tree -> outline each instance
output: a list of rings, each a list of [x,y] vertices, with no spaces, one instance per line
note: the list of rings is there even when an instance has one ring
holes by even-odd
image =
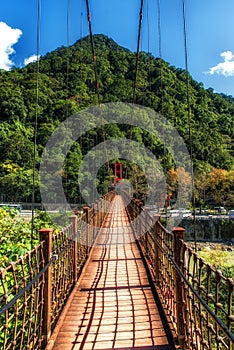
[[[36,164],[39,168],[40,157],[47,142],[55,128],[69,116],[89,106],[98,104],[97,88],[94,73],[92,52],[88,36],[68,48],[62,47],[46,55],[40,59],[40,64],[38,105],[36,107],[36,63],[32,63],[21,69],[14,69],[10,72],[0,71],[0,162],[4,164],[8,162],[14,164],[24,171],[31,170],[33,166],[33,146],[36,109],[38,113],[37,128],[37,151]],[[190,99],[193,160],[196,177],[196,198],[201,204],[207,200],[207,196],[212,196],[216,190],[213,179],[208,187],[206,176],[209,172],[202,173],[199,169],[200,164],[207,164],[211,167],[230,172],[233,164],[234,156],[233,148],[234,112],[234,99],[230,96],[215,93],[212,89],[205,90],[201,83],[196,82],[185,70],[173,67],[162,59],[155,58],[149,53],[140,53],[136,90],[136,101],[161,113],[171,122],[184,140],[189,150],[190,146],[188,119],[187,92],[189,92]],[[94,42],[97,59],[98,86],[99,102],[114,102],[119,101],[132,103],[135,75],[136,54],[121,47],[109,38],[103,35],[94,35]],[[167,145],[163,145],[155,136],[135,127],[130,132],[130,125],[110,125],[104,127],[107,139],[132,137],[138,144],[143,144],[160,160],[165,172],[176,167],[171,156],[167,149]],[[89,152],[97,143],[103,141],[103,136],[101,128],[94,128],[81,137],[78,141],[83,156]],[[74,161],[67,165],[72,178],[71,183],[70,194],[75,201],[76,192],[74,175],[81,156],[77,148],[77,154],[73,153]],[[179,191],[173,171],[168,173],[168,191]],[[225,203],[231,203],[232,193],[230,181],[227,180],[226,194],[219,192]],[[101,181],[108,183],[108,174],[101,170],[97,181],[101,189]],[[83,123],[88,123],[92,117],[88,112],[84,117]],[[10,192],[10,187],[6,182],[7,177],[11,184],[13,180],[8,176],[3,180]],[[153,118],[147,120],[150,125],[156,123]],[[143,187],[144,180],[139,178],[142,183],[142,193],[146,191]],[[126,118],[130,119],[132,114],[126,113]],[[140,164],[144,164],[144,159],[140,159]],[[55,154],[54,162],[59,155]]]
[[[217,169],[213,168],[209,174],[208,179],[208,187],[212,192],[213,197],[215,200],[219,205],[223,205],[225,201],[226,197],[227,189],[229,188],[228,177],[228,171],[223,169]]]

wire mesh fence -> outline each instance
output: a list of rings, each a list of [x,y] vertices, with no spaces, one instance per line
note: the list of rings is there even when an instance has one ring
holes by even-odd
[[[159,215],[152,216],[147,208],[143,209],[142,204],[133,198],[127,207],[129,217],[135,229],[136,235],[156,286],[155,287],[161,300],[163,306],[169,320],[173,325],[182,348],[186,349],[209,350],[234,349],[234,281],[230,278],[226,278],[221,272],[210,265],[197,255],[197,253],[187,246],[184,240],[184,228],[176,228],[169,232],[161,224]],[[128,194],[122,194],[129,202]]]
[[[115,193],[111,192],[104,196],[91,207],[84,208],[84,212],[81,217],[71,216],[69,226],[54,234],[52,229],[48,228],[39,230],[40,238],[40,244],[18,260],[11,263],[8,267],[0,269],[0,350],[7,350],[44,349],[59,318],[69,296],[79,277],[108,210],[109,205]]]

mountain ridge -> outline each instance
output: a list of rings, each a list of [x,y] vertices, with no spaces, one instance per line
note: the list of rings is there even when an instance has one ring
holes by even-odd
[[[136,86],[136,98],[134,103],[149,107],[162,114],[172,123],[184,140],[188,148],[190,147],[188,118],[187,92],[190,99],[191,127],[192,136],[193,158],[195,170],[216,168],[229,170],[233,167],[234,153],[233,147],[234,131],[234,97],[216,93],[211,89],[205,89],[202,83],[197,82],[189,75],[189,87],[187,87],[187,72],[183,69],[172,66],[163,60],[153,57],[150,53],[140,52],[139,57],[139,63]],[[98,104],[94,66],[89,37],[87,36],[69,47],[60,47],[40,58],[39,67],[38,83],[39,91],[37,125],[37,163],[39,164],[42,151],[47,141],[56,127],[70,115],[84,109],[89,106]],[[5,184],[9,175],[6,171],[9,164],[23,171],[28,171],[32,168],[33,131],[35,123],[36,97],[37,93],[36,88],[37,78],[36,69],[37,63],[32,63],[23,68],[14,68],[10,72],[0,71],[0,110],[1,132],[0,146],[1,158],[0,181]],[[93,36],[95,48],[99,98],[101,103],[114,102],[133,102],[133,96],[136,62],[136,53],[122,47],[113,40],[102,34],[98,34]],[[161,146],[155,146],[148,141],[147,147],[154,150],[159,158],[164,159],[168,170],[172,165],[171,160],[165,155]],[[10,144],[10,140],[15,140],[17,148]],[[111,131],[123,134],[124,130],[115,131]]]

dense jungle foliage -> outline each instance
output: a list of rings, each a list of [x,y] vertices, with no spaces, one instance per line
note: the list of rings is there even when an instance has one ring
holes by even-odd
[[[38,170],[44,146],[56,127],[69,116],[89,106],[98,104],[98,95],[101,103],[112,102],[132,102],[136,63],[136,54],[119,46],[112,40],[103,35],[94,35],[94,41],[96,54],[95,61],[98,79],[98,94],[95,85],[94,65],[89,38],[83,38],[68,48],[61,47],[41,58],[39,66],[39,91],[37,127],[36,174],[36,201],[40,201]],[[230,206],[233,201],[233,182],[234,172],[233,163],[234,97],[218,94],[211,89],[205,89],[202,84],[195,81],[189,76],[189,93],[191,112],[192,149],[194,165],[197,205],[203,205],[209,202]],[[0,192],[2,201],[31,201],[32,191],[33,149],[36,108],[36,70],[37,64],[33,63],[23,68],[15,68],[8,72],[0,70]],[[164,115],[175,127],[183,138],[189,150],[188,104],[187,99],[187,74],[185,70],[173,67],[168,63],[142,51],[139,57],[139,65],[136,89],[136,104],[147,106]],[[82,157],[95,145],[103,141],[103,130],[96,128],[76,141],[68,154],[63,175],[69,200],[73,202],[79,202],[79,190],[77,184],[77,174]],[[174,166],[173,160],[162,144],[137,128],[131,130],[123,125],[114,124],[104,127],[106,138],[115,138],[129,136],[135,141],[145,143],[147,148],[152,151],[162,164],[170,182],[169,191],[176,191],[176,178],[178,170]],[[144,173],[133,164],[129,173],[133,183],[145,183]],[[98,173],[100,190],[105,191],[109,182],[104,167]],[[144,184],[137,191],[136,196],[144,196],[147,191]],[[113,165],[110,169],[113,175]]]
[[[34,220],[34,228],[32,232],[32,225],[31,220],[26,220],[20,215],[18,210],[13,208],[2,207],[0,210],[0,267],[2,268],[9,265],[11,261],[16,261],[22,256],[23,256],[35,246],[39,245],[39,239],[38,230],[42,228],[47,227],[53,228],[55,232],[60,228],[55,225],[47,213],[42,211],[38,212]]]

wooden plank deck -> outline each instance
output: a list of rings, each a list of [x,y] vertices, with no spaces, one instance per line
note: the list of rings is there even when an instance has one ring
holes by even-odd
[[[48,349],[61,350],[121,349],[158,350],[174,349],[162,318],[158,309],[140,253],[134,239],[133,232],[123,205],[121,196],[116,196],[112,204],[112,208],[101,231],[81,279],[71,296],[65,311],[52,336]]]

